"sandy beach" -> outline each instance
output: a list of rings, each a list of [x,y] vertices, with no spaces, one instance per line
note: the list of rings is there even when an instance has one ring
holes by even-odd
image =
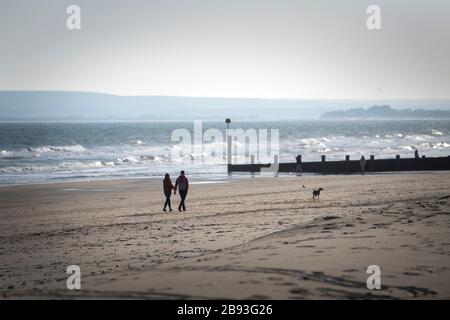
[[[214,298],[243,299],[421,299],[450,298],[450,172],[375,175],[282,177],[237,179],[221,183],[192,184],[188,195],[186,212],[162,212],[163,198],[161,181],[145,179],[62,183],[4,187],[0,187],[0,298],[85,298],[210,299]],[[67,290],[66,285],[66,267],[77,264],[81,269],[81,290]],[[366,285],[368,265],[378,265],[381,269],[381,290],[369,290]],[[312,190],[321,187],[325,190],[318,201],[311,201]],[[177,204],[177,195],[171,198]]]

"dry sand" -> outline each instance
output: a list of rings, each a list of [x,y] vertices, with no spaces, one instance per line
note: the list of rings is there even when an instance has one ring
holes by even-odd
[[[381,298],[450,298],[450,172],[356,176],[322,176],[242,179],[220,184],[191,184],[187,202],[187,212],[162,213],[163,199],[160,182],[144,179],[6,187],[0,188],[0,297],[9,298],[260,298],[286,299]],[[80,266],[82,289],[70,291],[66,287],[66,267],[74,264]],[[366,286],[366,267],[377,264],[381,269],[381,290],[369,290]],[[311,202],[311,191],[319,186],[325,189],[319,201]]]

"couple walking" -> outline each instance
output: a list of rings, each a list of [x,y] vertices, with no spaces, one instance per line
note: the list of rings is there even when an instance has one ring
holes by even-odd
[[[173,185],[169,175],[167,172],[163,181],[163,188],[166,199],[164,206],[163,211],[166,212],[166,207],[168,206],[170,211],[172,211],[170,198],[171,196],[171,191],[174,190],[174,194],[176,194],[178,188],[179,193],[181,200],[177,210],[182,211],[180,210],[186,211],[185,203],[185,198],[186,198],[189,186],[189,183],[184,171],[181,171],[179,176],[176,180],[175,186]]]

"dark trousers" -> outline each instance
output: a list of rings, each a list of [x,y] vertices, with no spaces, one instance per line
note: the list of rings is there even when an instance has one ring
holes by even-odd
[[[171,203],[170,199],[171,195],[171,192],[164,192],[165,194],[166,200],[164,205],[164,209],[166,209],[167,205],[171,211],[172,207],[171,209]]]
[[[181,209],[186,210],[185,205],[185,199],[187,195],[187,191],[185,190],[179,190],[179,193],[181,200],[178,208]]]

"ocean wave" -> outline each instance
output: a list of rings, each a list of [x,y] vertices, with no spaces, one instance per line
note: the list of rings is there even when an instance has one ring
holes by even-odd
[[[421,144],[421,147],[425,149],[430,149],[439,150],[446,149],[450,148],[450,144],[446,142],[427,142]]]
[[[130,156],[119,157],[115,159],[113,163],[116,165],[129,164],[139,164],[149,162],[165,162],[165,160],[163,159],[169,160],[171,156],[165,155],[161,155],[161,157],[153,155],[128,155]]]
[[[425,141],[434,139],[436,138],[430,135],[420,134],[417,135],[405,135],[405,139],[407,140],[418,141]]]
[[[5,168],[0,168],[0,173],[14,173],[18,172],[19,169],[20,171],[20,168],[11,167],[7,167]]]
[[[404,138],[404,135],[400,133],[395,133],[397,134],[385,134],[384,137],[388,139],[397,138]]]
[[[87,151],[87,149],[81,145],[77,144],[78,145],[64,146],[55,146],[49,145],[37,147],[30,147],[25,150],[26,152],[39,154],[42,153],[52,153],[56,152],[73,153],[83,153]]]
[[[114,167],[115,163],[111,161],[102,161],[98,160],[98,161],[78,162],[67,162],[63,163],[58,167],[61,169],[65,169],[84,168],[95,168],[110,167]]]
[[[11,156],[11,152],[6,150],[0,150],[0,158],[7,158]]]
[[[129,156],[121,157],[110,160],[102,160],[78,161],[74,161],[64,162],[59,165],[59,168],[69,170],[73,169],[96,168],[103,168],[110,167],[123,166],[144,165],[150,163],[160,163],[164,162],[160,157],[151,155],[147,155],[143,156]]]
[[[34,147],[29,147],[25,149],[5,150],[0,150],[0,159],[16,160],[23,159],[32,159],[42,157],[59,157],[69,155],[81,155],[88,154],[87,149],[81,145],[77,144],[78,145],[61,146],[57,146],[49,145]]]
[[[300,139],[300,146],[302,146],[308,148],[313,148],[317,147],[324,148],[326,147],[326,145],[321,139],[313,138],[307,138],[303,139]],[[329,142],[329,139],[326,139],[328,140],[324,142]]]
[[[139,161],[139,159],[137,157],[133,156],[125,156],[127,157],[120,158],[116,158],[116,163],[120,164],[123,163],[138,163]]]
[[[437,136],[443,136],[443,133],[442,132],[435,129],[432,129],[431,132],[432,135]]]
[[[20,173],[33,172],[40,171],[38,172],[45,171],[54,170],[54,168],[51,168],[43,166],[26,166],[24,167],[8,167],[0,168],[0,173]]]

